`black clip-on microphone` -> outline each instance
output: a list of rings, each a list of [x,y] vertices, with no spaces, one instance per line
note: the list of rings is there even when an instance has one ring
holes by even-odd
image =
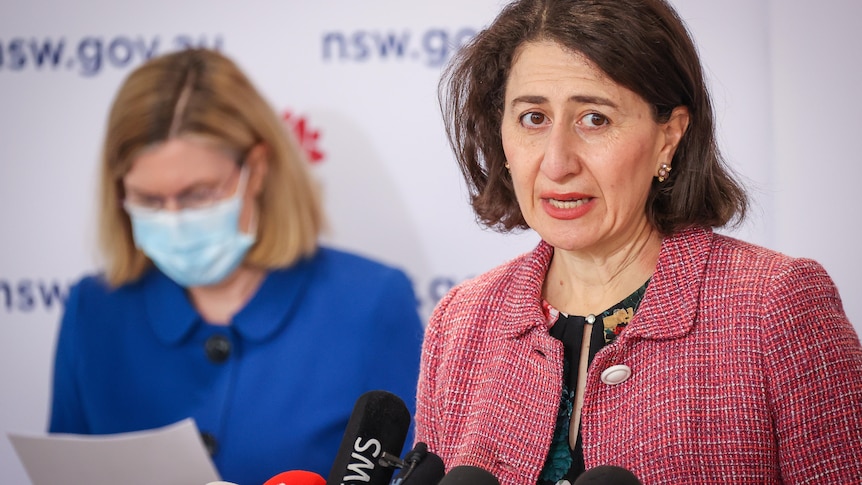
[[[427,454],[427,444],[421,442],[417,442],[413,449],[406,454],[403,460],[397,456],[384,451],[378,460],[380,465],[386,467],[393,467],[402,469],[397,476],[392,479],[391,485],[397,485],[406,481],[421,461]]]

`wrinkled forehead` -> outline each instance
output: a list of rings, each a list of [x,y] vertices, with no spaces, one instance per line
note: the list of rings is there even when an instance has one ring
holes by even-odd
[[[624,88],[583,53],[569,48],[557,42],[546,40],[523,42],[515,51],[511,65],[506,75],[503,96],[507,98],[513,86],[517,85],[521,88],[525,88],[532,83],[547,83],[563,85],[574,79],[615,90]]]

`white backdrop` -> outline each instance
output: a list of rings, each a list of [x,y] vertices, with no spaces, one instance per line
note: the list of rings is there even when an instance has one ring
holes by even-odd
[[[319,0],[313,2],[152,0],[145,2],[6,0],[0,22],[0,273],[0,432],[0,483],[26,483],[25,474],[4,435],[7,431],[34,432],[44,430],[48,409],[51,358],[57,324],[69,283],[99,266],[93,241],[96,167],[107,108],[122,78],[145,58],[189,44],[217,47],[238,61],[279,112],[290,114],[288,123],[304,125],[306,146],[321,155],[313,169],[323,186],[332,228],[326,241],[403,267],[412,277],[424,317],[449,286],[529,249],[537,240],[534,234],[506,236],[478,228],[467,204],[466,193],[443,134],[435,93],[441,66],[456,45],[494,18],[502,0],[438,0],[434,2]],[[852,322],[862,330],[862,259],[856,253],[859,217],[854,195],[862,170],[854,143],[862,132],[862,101],[856,87],[862,85],[862,67],[858,61],[862,38],[857,25],[862,6],[855,0],[825,0],[815,4],[801,0],[673,0],[698,41],[715,99],[721,141],[730,162],[746,179],[756,204],[749,222],[734,235],[790,254],[818,259],[836,280]]]

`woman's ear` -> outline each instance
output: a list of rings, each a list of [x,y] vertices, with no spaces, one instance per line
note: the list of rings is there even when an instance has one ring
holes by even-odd
[[[256,198],[261,194],[269,167],[269,151],[267,146],[261,142],[252,147],[248,153],[245,160],[249,170],[247,187],[246,191],[252,198]]]
[[[685,106],[679,106],[674,108],[668,120],[660,126],[664,135],[664,145],[660,151],[660,156],[658,157],[656,171],[663,165],[670,166],[677,148],[688,127],[690,118],[689,109]]]

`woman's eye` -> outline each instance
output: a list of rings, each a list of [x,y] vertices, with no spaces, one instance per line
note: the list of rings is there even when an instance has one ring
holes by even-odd
[[[217,198],[214,190],[208,188],[204,189],[198,189],[183,195],[179,198],[181,203],[185,207],[198,207],[210,204]]]
[[[589,127],[598,127],[603,126],[609,123],[608,118],[598,113],[589,113],[582,118],[581,122]]]
[[[546,123],[547,119],[545,115],[541,113],[535,112],[530,112],[521,116],[521,122],[524,126],[531,127],[536,127]]]
[[[164,206],[164,201],[161,197],[136,194],[127,198],[135,205],[147,208],[154,209],[159,209]]]

